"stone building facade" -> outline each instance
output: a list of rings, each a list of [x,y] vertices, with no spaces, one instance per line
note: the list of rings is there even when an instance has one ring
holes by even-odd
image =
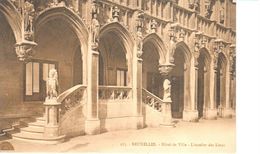
[[[172,117],[186,121],[197,121],[201,118],[210,119],[235,116],[235,95],[236,83],[235,73],[236,21],[236,4],[230,0],[0,0],[0,71],[0,123],[3,129],[9,127],[23,118],[39,116],[34,122],[27,122],[26,127],[20,128],[20,132],[12,134],[13,138],[51,143],[63,142],[64,137],[74,136],[82,134],[96,134],[108,131],[124,129],[137,129],[147,127],[156,127],[162,125],[172,125]],[[45,102],[48,73],[51,69],[56,69],[58,73],[58,90],[57,104],[49,104]]]

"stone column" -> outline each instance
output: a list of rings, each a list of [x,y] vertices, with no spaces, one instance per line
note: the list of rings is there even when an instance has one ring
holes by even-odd
[[[212,62],[209,72],[210,73],[209,76],[210,76],[209,79],[209,86],[208,84],[209,88],[208,87],[209,91],[209,102],[205,102],[209,104],[205,111],[205,117],[204,115],[205,119],[207,119],[216,120],[217,118],[217,110],[216,106],[217,98],[217,68],[214,67],[214,62]]]
[[[184,82],[185,88],[184,97],[186,97],[185,102],[183,113],[183,120],[186,121],[193,122],[197,122],[198,120],[197,100],[198,80],[198,70],[197,63],[196,59],[195,59],[191,61],[191,65],[190,70],[188,70],[188,68],[186,68],[187,70],[186,71],[191,71],[186,73],[185,74],[184,78],[185,78]]]
[[[224,91],[227,92],[223,95],[225,95],[225,101],[224,99],[225,104],[224,105],[222,117],[225,118],[231,118],[233,113],[233,111],[231,107],[230,96],[230,85],[232,73],[228,71],[224,74],[226,75],[226,80],[224,84],[226,85],[224,85],[225,87],[223,88],[227,89]]]
[[[136,129],[143,128],[143,121],[142,104],[142,61],[143,61],[139,56],[138,58],[137,56],[133,58],[133,65],[132,74],[133,76],[132,80],[133,86],[132,91],[133,97],[133,101],[135,108],[133,109],[134,113],[134,115],[136,118]]]
[[[90,135],[99,134],[100,132],[100,122],[98,112],[99,111],[98,104],[98,71],[99,57],[99,53],[97,52],[97,48],[92,47],[92,48],[88,54],[88,70],[87,77],[88,75],[87,96],[87,100],[84,108],[85,112],[86,121],[85,122],[85,133]]]
[[[216,120],[217,119],[217,115],[216,100],[217,84],[217,68],[214,67],[214,62],[212,62],[209,72],[210,77],[209,80],[210,78],[209,85],[209,105],[207,109],[206,108],[205,116],[203,116],[207,119],[211,119],[214,120],[214,119]]]
[[[171,86],[170,74],[174,66],[173,64],[169,63],[167,64],[159,65],[159,70],[164,79],[163,83],[164,93],[163,97],[162,112],[163,119],[160,125],[163,126],[173,126],[172,119],[172,112],[171,107],[172,103],[171,96]]]
[[[87,63],[87,79],[82,79],[84,80],[82,81],[87,80],[87,90],[84,96],[85,103],[83,111],[85,118],[85,133],[90,135],[99,134],[100,132],[100,126],[98,102],[98,78],[99,58],[98,45],[98,41],[100,26],[98,19],[97,20],[98,8],[96,2],[97,1],[92,1],[92,11],[91,9],[92,18],[90,32],[88,42],[85,43],[88,44]]]

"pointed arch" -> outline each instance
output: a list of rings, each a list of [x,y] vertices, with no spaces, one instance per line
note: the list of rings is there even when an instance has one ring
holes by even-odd
[[[165,56],[167,51],[166,47],[162,39],[155,33],[152,33],[148,35],[143,39],[143,44],[148,43],[152,43],[156,49],[157,53],[159,56],[159,62],[160,64],[165,62],[166,60]]]
[[[6,19],[10,26],[12,30],[15,37],[16,43],[18,43],[22,41],[22,21],[21,16],[14,5],[9,1],[5,0],[1,0],[3,1],[0,1],[0,13],[2,13]]]
[[[103,26],[100,30],[99,38],[101,38],[107,34],[109,33],[113,34],[118,37],[119,37],[123,44],[124,44],[123,46],[126,52],[127,57],[126,57],[129,61],[132,58],[133,54],[134,40],[133,38],[127,29],[119,23],[117,22],[113,22],[108,24],[107,24]]]
[[[38,15],[35,19],[35,34],[37,34],[37,33],[41,28],[43,26],[48,22],[56,19],[60,19],[62,20],[69,25],[72,30],[77,36],[80,42],[81,48],[82,56],[86,56],[88,54],[86,53],[88,50],[88,32],[86,24],[84,23],[80,17],[69,9],[65,7],[54,7],[56,8],[51,8],[46,10]]]
[[[200,55],[204,54],[202,55],[204,55],[206,59],[205,59],[207,63],[207,65],[210,65],[212,61],[212,57],[208,49],[204,47],[205,48],[201,48],[200,51]]]
[[[184,58],[186,63],[189,63],[191,61],[192,55],[191,51],[190,51],[189,47],[186,43],[182,41],[183,42],[178,42],[176,45],[176,51],[175,52],[178,50],[182,50],[180,51],[184,53]]]

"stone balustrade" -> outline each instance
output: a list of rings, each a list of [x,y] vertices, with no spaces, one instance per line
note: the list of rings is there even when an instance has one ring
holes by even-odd
[[[60,110],[60,118],[61,120],[63,116],[73,108],[77,106],[78,105],[80,105],[84,95],[84,93],[87,87],[83,85],[78,85],[69,89],[63,93],[58,96],[57,101],[61,103]]]
[[[147,90],[146,89],[142,89],[142,99],[143,103],[147,104],[148,105],[156,110],[160,112],[162,112],[162,106],[163,100],[158,97]]]
[[[125,100],[130,100],[132,97],[132,88],[128,87],[118,86],[99,86],[99,99],[102,100],[120,100],[118,101]]]

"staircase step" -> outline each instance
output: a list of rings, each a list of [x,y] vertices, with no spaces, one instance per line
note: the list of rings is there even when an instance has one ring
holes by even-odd
[[[27,126],[38,127],[44,127],[45,123],[46,122],[42,122],[36,121],[37,122],[32,122],[27,124]]]
[[[36,121],[42,122],[46,122],[45,121],[44,117],[36,117],[36,119],[35,117]]]
[[[19,129],[21,130],[21,132],[33,133],[40,134],[40,133],[43,134],[44,132],[44,127],[27,127]]]
[[[20,129],[14,128],[6,130],[5,129],[6,136],[10,138],[12,138],[12,135],[18,133],[20,133]]]
[[[21,132],[21,133],[14,134],[12,135],[13,139],[15,139],[25,141],[37,143],[48,144],[55,144],[64,142],[65,138],[65,135],[60,136],[56,137],[46,137],[42,135],[44,134],[30,134]]]

